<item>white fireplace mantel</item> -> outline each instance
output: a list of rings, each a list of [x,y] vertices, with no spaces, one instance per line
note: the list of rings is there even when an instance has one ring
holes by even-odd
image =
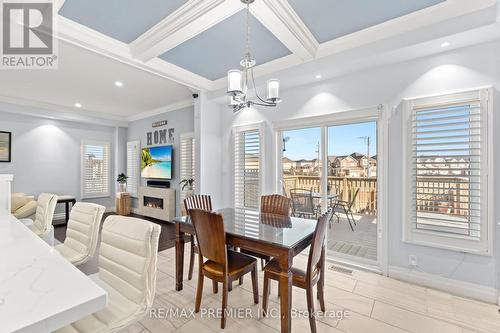
[[[139,188],[139,201],[138,205],[139,209],[139,214],[146,216],[151,217],[165,221],[171,221],[175,216],[175,190],[170,188],[164,188],[146,187],[144,186]],[[153,207],[145,205],[145,197],[160,200],[162,207]]]
[[[0,210],[4,210],[8,212],[9,214],[11,211],[11,183],[13,180],[13,175],[9,174],[0,174]]]

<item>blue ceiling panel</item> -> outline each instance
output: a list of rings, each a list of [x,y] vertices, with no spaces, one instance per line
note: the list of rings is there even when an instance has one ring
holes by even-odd
[[[211,80],[218,79],[224,77],[229,69],[241,68],[239,63],[245,53],[245,32],[246,12],[242,10],[207,30],[161,55],[160,58]],[[287,55],[291,53],[276,37],[255,18],[251,16],[250,22],[251,30],[251,52],[258,65]]]
[[[320,43],[326,42],[384,22],[440,3],[446,0],[313,0],[288,0],[290,4],[313,34]]]
[[[62,8],[60,9],[59,14],[67,18],[125,43],[130,43],[142,34],[187,2],[187,0],[79,0],[66,0]]]

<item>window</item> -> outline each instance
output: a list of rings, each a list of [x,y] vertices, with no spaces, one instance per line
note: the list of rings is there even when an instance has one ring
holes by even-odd
[[[260,167],[262,153],[261,140],[262,126],[258,125],[254,125],[237,127],[233,127],[234,169],[234,201],[235,207],[240,207],[254,209],[258,209],[261,190],[261,183],[262,171]]]
[[[187,134],[181,134],[180,141],[180,173],[181,181],[185,179],[195,179],[195,142],[194,137],[192,133]],[[187,185],[183,190],[182,187],[184,185],[181,185],[181,189],[180,198],[182,203],[188,192]],[[193,184],[193,191],[196,185],[197,184]]]
[[[105,197],[110,195],[110,144],[106,142],[82,141],[82,198],[88,198]]]
[[[406,182],[406,212],[407,222],[405,236],[408,241],[463,251],[484,253],[489,251],[488,193],[487,189],[488,165],[488,90],[479,91],[410,100],[406,101],[406,131],[407,141],[405,174]]]
[[[127,177],[128,175],[127,184],[127,190],[133,198],[138,196],[139,171],[139,153],[140,141],[132,141],[127,143],[127,152],[126,150],[127,158]]]

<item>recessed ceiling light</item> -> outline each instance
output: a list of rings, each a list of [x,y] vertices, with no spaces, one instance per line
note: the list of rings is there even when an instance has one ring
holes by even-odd
[[[322,77],[322,75],[318,74],[314,77],[317,79],[321,79]]]
[[[123,82],[119,81],[115,81],[115,86],[120,87],[124,86],[123,85]]]
[[[82,106],[82,104],[80,103],[75,103],[74,106],[78,108],[81,108]]]
[[[450,43],[449,42],[445,42],[441,44],[441,47],[444,48],[450,46]]]

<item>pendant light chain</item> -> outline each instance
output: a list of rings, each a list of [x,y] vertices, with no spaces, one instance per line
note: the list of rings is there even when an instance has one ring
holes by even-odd
[[[246,23],[246,36],[246,52],[250,58],[250,19],[249,4],[247,4]]]
[[[228,93],[231,97],[231,102],[230,106],[233,108],[233,112],[237,112],[252,105],[255,105],[271,107],[276,107],[281,100],[279,97],[279,80],[273,79],[268,80],[267,85],[267,99],[262,98],[259,94],[255,81],[253,69],[256,63],[251,54],[251,49],[250,4],[254,2],[254,0],[241,0],[246,6],[246,36],[245,45],[246,53],[243,60],[240,63],[243,68],[240,70],[230,70],[228,73]],[[248,95],[248,90],[250,85],[253,85],[255,100],[250,99]]]

